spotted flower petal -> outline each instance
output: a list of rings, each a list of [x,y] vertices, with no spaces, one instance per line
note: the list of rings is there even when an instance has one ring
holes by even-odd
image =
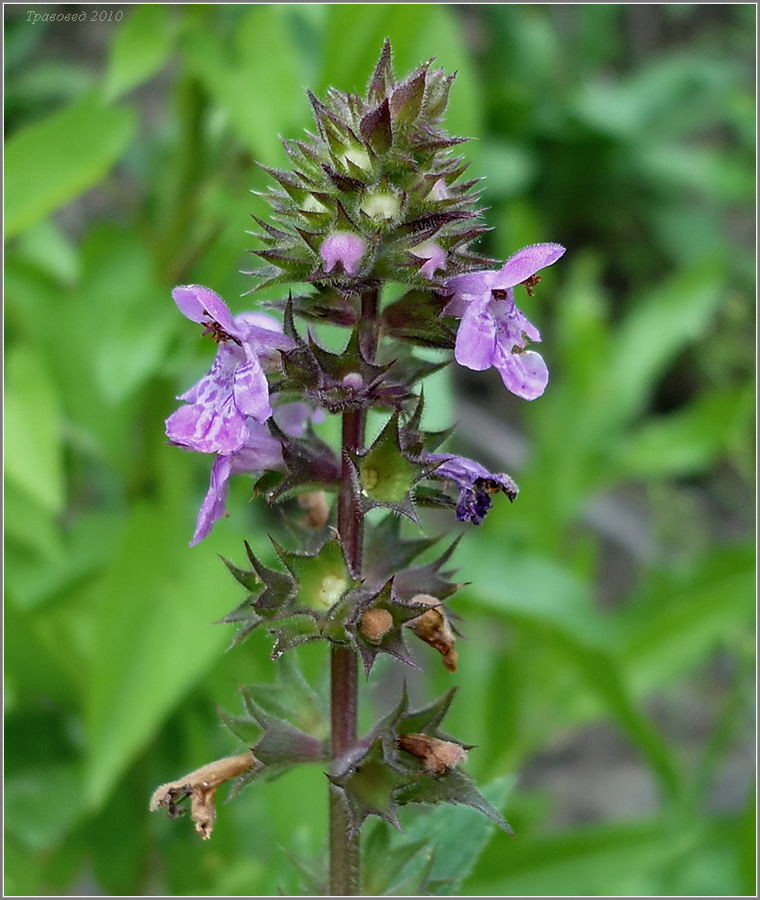
[[[194,398],[190,403],[181,407],[166,420],[166,434],[172,442],[203,453],[231,453],[240,448],[247,437],[245,415],[239,411],[234,398],[234,377],[238,355],[222,344],[209,373],[188,392]]]
[[[455,358],[459,364],[474,370],[481,371],[489,368],[493,363],[496,344],[497,322],[488,308],[489,300],[487,296],[471,303],[464,314],[457,334],[455,346]]]
[[[226,456],[218,455],[212,465],[209,488],[198,513],[195,531],[189,546],[195,546],[210,533],[215,523],[225,515],[228,492],[228,480],[231,473],[232,461],[232,456]]]
[[[246,354],[248,358],[246,362],[236,368],[233,377],[233,391],[235,404],[239,412],[244,416],[250,416],[257,422],[264,422],[273,414],[269,401],[268,384],[258,359],[249,349]]]
[[[282,471],[285,467],[281,442],[270,431],[268,427],[249,418],[246,424],[246,434],[242,447],[229,454],[218,454],[212,466],[208,491],[199,511],[191,546],[195,545],[208,536],[216,522],[225,515],[228,492],[228,480],[234,474],[253,474],[268,471]],[[316,421],[320,416],[321,410],[314,411],[305,402],[275,404],[273,417],[283,432],[293,437],[300,437],[304,432],[309,420]]]
[[[537,282],[534,277],[539,270],[552,264],[564,254],[565,248],[558,244],[544,243],[525,247],[510,257],[500,270],[486,270],[469,273],[449,279],[446,286],[452,295],[442,314],[461,318],[455,345],[455,359],[462,365],[475,370],[483,370],[493,366],[498,370],[506,387],[521,398],[531,400],[542,395],[548,382],[548,370],[540,354],[524,350],[528,341],[541,341],[540,333],[515,304],[514,286],[526,282],[530,293]]]
[[[246,418],[250,417],[257,422],[265,422],[272,414],[267,381],[262,363],[270,370],[279,366],[279,350],[291,349],[294,341],[283,334],[276,320],[262,313],[247,313],[233,318],[223,300],[210,289],[197,285],[187,285],[174,288],[173,298],[181,312],[192,321],[202,324],[218,343],[217,355],[209,373],[177,398],[187,403],[166,419],[166,433],[171,441],[199,452],[230,454],[243,447],[247,434]]]
[[[494,365],[501,377],[506,388],[523,399],[530,400],[536,399],[543,394],[548,382],[548,369],[541,355],[532,351],[512,352],[499,343],[496,350]]]

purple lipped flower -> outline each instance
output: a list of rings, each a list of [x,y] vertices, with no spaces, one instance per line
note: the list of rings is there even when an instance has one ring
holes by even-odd
[[[324,270],[328,273],[332,271],[339,262],[342,266],[343,270],[348,275],[355,276],[359,271],[361,260],[366,250],[365,241],[358,235],[349,231],[336,231],[324,240],[320,248],[320,255],[324,263]]]
[[[270,431],[268,427],[249,418],[246,423],[247,436],[242,446],[231,454],[218,454],[211,468],[209,488],[199,510],[195,530],[189,546],[194,546],[207,537],[216,522],[226,514],[226,505],[229,489],[229,477],[238,474],[252,474],[268,471],[283,471],[285,467],[281,443]],[[292,437],[302,436],[309,421],[319,422],[325,418],[322,410],[313,411],[305,402],[293,402],[276,405],[273,412],[274,419],[283,432]]]
[[[478,462],[465,457],[443,454],[426,454],[425,462],[441,461],[430,476],[452,482],[459,488],[459,496],[456,508],[456,516],[459,521],[468,522],[477,525],[481,524],[491,507],[493,494],[502,492],[512,501],[517,497],[518,487],[510,476],[504,473],[492,473]]]
[[[268,386],[260,358],[270,361],[273,352],[292,348],[292,340],[283,335],[276,320],[262,314],[246,314],[233,317],[224,301],[210,289],[197,285],[175,287],[172,295],[180,311],[189,319],[205,326],[204,334],[210,334],[219,346],[210,371],[185,393],[177,397],[186,403],[166,419],[166,434],[172,442],[200,452],[230,454],[242,447],[248,437],[247,418],[262,423],[272,415]]]
[[[541,341],[540,333],[515,304],[514,287],[523,283],[530,295],[540,279],[537,272],[557,261],[566,251],[560,244],[544,243],[525,247],[510,257],[500,270],[484,270],[454,277],[447,282],[447,289],[453,292],[453,296],[443,311],[444,314],[461,318],[455,346],[455,358],[462,366],[481,371],[493,366],[498,370],[507,389],[524,399],[534,400],[544,392],[548,379],[548,371],[542,356],[525,348],[528,341]]]
[[[445,269],[446,263],[446,253],[440,245],[433,241],[425,241],[409,249],[410,253],[414,256],[425,261],[419,270],[420,274],[429,279],[434,278],[436,271],[440,269]]]

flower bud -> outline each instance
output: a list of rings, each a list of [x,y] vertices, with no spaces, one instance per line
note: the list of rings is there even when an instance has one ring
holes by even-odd
[[[424,734],[412,733],[399,735],[398,742],[400,748],[416,757],[422,762],[425,772],[432,776],[442,776],[466,761],[467,755],[463,747],[453,742],[441,740]]]
[[[340,157],[341,162],[345,165],[349,161],[359,168],[367,172],[372,171],[372,164],[369,156],[366,150],[360,145],[354,145],[346,150]]]
[[[351,388],[355,390],[360,390],[364,385],[364,380],[362,376],[359,372],[349,372],[342,378],[342,384],[347,387]]]
[[[444,666],[449,672],[453,673],[457,671],[458,656],[455,647],[455,636],[437,598],[426,594],[417,594],[410,600],[412,604],[423,604],[432,607],[406,624],[420,639],[434,648],[442,655]]]
[[[359,627],[359,631],[364,638],[371,643],[379,644],[385,636],[393,627],[393,618],[388,610],[380,608],[374,608],[364,612],[360,620]]]
[[[328,212],[327,207],[318,200],[314,195],[309,193],[305,198],[301,204],[301,209],[306,212],[323,213]]]
[[[398,216],[401,206],[399,197],[392,193],[385,191],[376,191],[368,194],[364,199],[360,208],[369,218],[375,221],[390,221]]]
[[[409,249],[410,253],[416,257],[425,260],[424,264],[419,268],[420,274],[429,279],[433,278],[437,270],[446,268],[446,253],[435,241],[425,241]]]
[[[337,263],[341,264],[343,270],[346,274],[354,276],[358,273],[361,261],[366,249],[365,243],[359,235],[346,231],[336,231],[327,238],[322,244],[319,251],[324,263],[325,272],[331,272],[335,267]]]

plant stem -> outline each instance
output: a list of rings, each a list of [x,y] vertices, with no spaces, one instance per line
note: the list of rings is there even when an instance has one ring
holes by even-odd
[[[357,697],[357,660],[354,651],[349,648],[333,646],[331,650],[331,754],[333,758],[339,757],[353,745],[356,739]],[[349,896],[358,894],[360,877],[359,836],[349,837],[349,821],[344,799],[337,788],[330,786],[329,805],[329,852],[330,856],[329,875],[329,892],[331,896]]]
[[[359,498],[354,492],[347,450],[363,449],[366,416],[362,409],[344,412],[342,420],[342,479],[338,502],[338,528],[348,564],[355,578],[360,577],[363,551],[363,515]],[[337,759],[350,750],[356,741],[358,701],[357,682],[358,663],[355,652],[348,647],[332,646],[331,651],[331,758]],[[329,893],[333,896],[359,895],[360,883],[359,834],[349,838],[349,822],[344,800],[337,788],[331,786],[329,800]],[[358,325],[364,353],[374,357],[378,337],[376,323],[378,300],[377,291],[373,290],[362,297],[362,317]]]

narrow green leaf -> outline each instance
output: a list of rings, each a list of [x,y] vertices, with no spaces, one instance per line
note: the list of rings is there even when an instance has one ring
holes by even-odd
[[[87,746],[85,787],[87,802],[97,808],[105,799],[119,774],[150,737],[166,714],[220,654],[228,635],[211,624],[231,604],[235,593],[234,581],[219,577],[219,567],[212,551],[221,547],[213,534],[208,540],[205,553],[189,550],[181,539],[185,507],[146,505],[135,508],[118,553],[93,591],[98,603],[95,611],[95,641],[94,660],[87,680],[86,715]]]
[[[733,642],[752,620],[755,594],[755,548],[751,545],[723,548],[705,556],[687,573],[651,578],[617,622],[611,650],[627,673],[632,685],[640,692],[656,691],[663,683],[697,665],[720,641]]]
[[[754,409],[754,390],[749,386],[742,390],[732,389],[704,394],[685,407],[671,414],[648,420],[640,429],[622,439],[612,464],[616,476],[647,479],[688,476],[704,470],[722,453],[740,428],[749,427]]]
[[[234,46],[230,47],[211,31],[200,27],[188,32],[184,45],[187,66],[200,79],[249,151],[259,160],[271,164],[281,160],[283,154],[277,136],[291,134],[301,124],[305,123],[308,113],[302,85],[300,60],[288,26],[285,10],[275,5],[256,5],[248,7],[236,25]]]
[[[18,487],[24,490],[48,513],[57,513],[62,510],[64,499],[63,468],[58,396],[43,361],[33,350],[18,346],[9,356],[7,367],[6,451],[7,477]]]

